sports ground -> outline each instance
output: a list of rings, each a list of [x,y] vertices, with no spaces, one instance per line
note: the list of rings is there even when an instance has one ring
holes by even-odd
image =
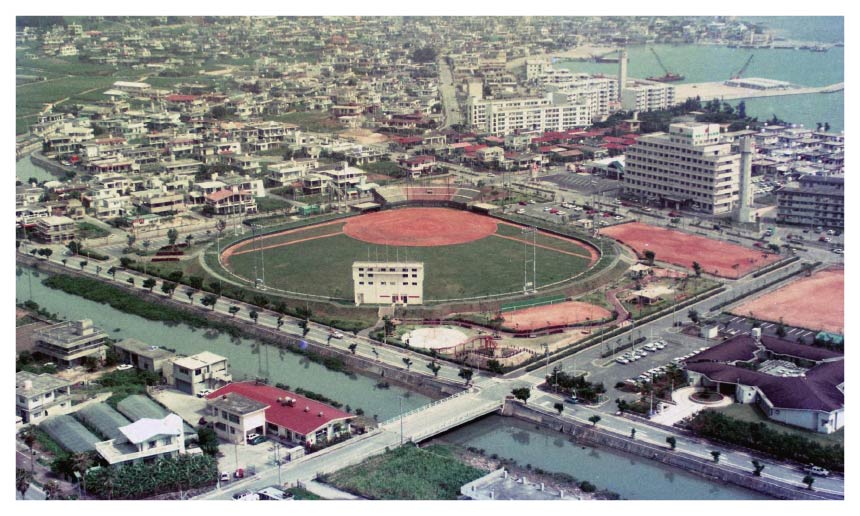
[[[774,291],[761,296],[736,307],[731,312],[736,315],[775,322],[781,319],[786,325],[804,328],[811,330],[823,330],[842,334],[844,327],[844,269],[827,269],[816,272],[810,277],[804,277]]]
[[[523,235],[521,227],[507,222],[465,211],[445,208],[409,208],[372,213],[265,235],[238,243],[223,250],[221,260],[225,267],[244,278],[262,277],[265,268],[265,286],[283,291],[353,300],[351,264],[357,260],[385,261],[404,260],[425,262],[424,296],[426,301],[457,299],[523,291],[524,268],[528,269],[530,282],[532,263],[525,260],[535,256],[538,287],[568,280],[593,266],[599,258],[598,252],[589,245],[574,239],[539,232],[532,243],[532,237]]]
[[[612,313],[603,307],[588,303],[576,301],[568,301],[555,304],[534,307],[503,313],[505,327],[521,331],[531,330],[553,326],[563,326],[605,319],[611,317]]]
[[[643,258],[646,250],[654,251],[656,260],[692,269],[693,262],[698,262],[702,268],[702,272],[728,278],[734,278],[742,276],[778,260],[780,256],[721,241],[637,222],[633,222],[602,229],[601,234],[606,235],[632,248]]]

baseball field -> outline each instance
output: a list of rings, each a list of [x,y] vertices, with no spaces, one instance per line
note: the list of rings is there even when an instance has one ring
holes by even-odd
[[[265,286],[284,291],[353,300],[351,264],[355,261],[384,261],[405,260],[425,262],[424,298],[427,302],[523,291],[525,267],[531,281],[533,256],[536,263],[538,287],[567,280],[582,273],[595,264],[599,256],[595,248],[576,240],[540,232],[534,237],[522,234],[522,228],[507,222],[469,212],[444,208],[404,208],[373,213],[265,235],[230,246],[222,251],[222,264],[237,275],[253,282],[254,275],[265,280]]]

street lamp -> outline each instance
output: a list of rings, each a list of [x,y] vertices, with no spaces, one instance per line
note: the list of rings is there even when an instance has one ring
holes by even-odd
[[[402,447],[403,443],[403,395],[399,396],[400,410],[400,444]]]

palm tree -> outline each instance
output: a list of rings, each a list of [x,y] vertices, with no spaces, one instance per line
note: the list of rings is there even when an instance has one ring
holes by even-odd
[[[630,435],[631,439],[635,439],[636,430],[635,428],[631,428],[631,433]]]
[[[107,272],[110,276],[111,275],[114,280],[117,278],[115,278],[117,270],[117,269],[114,265],[107,270]]]
[[[228,308],[228,312],[234,317],[240,310],[239,306],[233,305]]]
[[[403,357],[402,360],[406,366],[407,371],[409,371],[411,366],[413,363],[413,361],[407,357]]]
[[[807,489],[812,490],[812,486],[815,480],[813,476],[806,474],[802,480],[802,482],[806,484],[807,485]]]
[[[356,354],[357,344],[358,343],[351,343],[348,347],[351,353],[355,355]]]
[[[559,415],[561,415],[564,409],[564,404],[560,402],[556,402],[554,405],[555,410],[557,411]]]
[[[79,265],[82,271],[83,271],[86,266],[88,263],[88,261],[84,260],[79,262]]]
[[[68,259],[67,258],[63,258],[62,257],[61,262],[65,268],[65,266],[67,266]]]
[[[62,495],[62,489],[58,482],[50,479],[43,487],[46,496],[46,500],[54,500],[59,499]]]
[[[591,422],[592,422],[593,426],[597,426],[596,425],[601,419],[601,417],[597,415],[593,415],[587,419]]]
[[[441,368],[441,366],[437,364],[435,360],[431,361],[433,362],[427,364],[427,367],[433,372],[434,376],[434,377],[438,377],[438,373]]]
[[[249,316],[254,322],[256,325],[259,315],[257,311],[252,309],[249,314]]]
[[[464,379],[465,380],[465,384],[468,386],[470,382],[474,372],[472,369],[465,368],[461,368],[459,372],[458,376]]]
[[[754,476],[761,476],[761,472],[765,467],[765,465],[754,459],[751,462],[754,468],[753,472]]]
[[[666,441],[670,446],[673,451],[675,450],[677,444],[677,440],[674,436],[670,436],[666,438]]]
[[[718,463],[721,453],[722,452],[718,451],[715,450],[710,452],[713,457],[715,463]]]
[[[21,493],[22,500],[23,499],[33,479],[33,473],[22,468],[16,468],[16,490]]]

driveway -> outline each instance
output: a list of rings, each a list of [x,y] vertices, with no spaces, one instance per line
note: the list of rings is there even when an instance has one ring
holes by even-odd
[[[676,405],[667,405],[667,408],[652,417],[651,421],[662,425],[671,426],[675,423],[706,408],[716,408],[731,405],[734,401],[729,397],[724,396],[719,402],[706,404],[695,402],[689,398],[698,389],[694,387],[685,387],[675,390],[672,394],[672,398]]]

